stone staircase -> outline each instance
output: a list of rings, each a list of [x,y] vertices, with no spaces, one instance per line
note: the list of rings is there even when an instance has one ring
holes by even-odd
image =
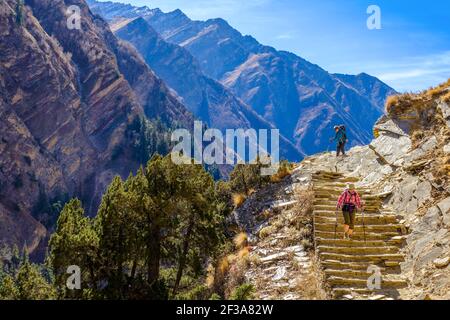
[[[316,252],[318,256],[326,278],[326,282],[329,287],[334,298],[355,299],[398,299],[398,289],[406,287],[407,283],[400,275],[400,264],[404,259],[400,251],[406,229],[398,220],[394,212],[383,209],[381,196],[372,194],[369,188],[357,188],[365,204],[364,220],[365,228],[365,237],[362,219],[362,215],[359,211],[356,218],[354,235],[351,240],[343,240],[343,217],[341,211],[337,212],[338,227],[335,234],[336,206],[337,199],[349,182],[356,182],[355,178],[346,177],[339,173],[321,171],[313,174],[312,178],[314,193],[314,233]],[[370,266],[376,266],[381,274],[381,288],[370,290],[367,284],[369,277],[374,273],[368,271]]]

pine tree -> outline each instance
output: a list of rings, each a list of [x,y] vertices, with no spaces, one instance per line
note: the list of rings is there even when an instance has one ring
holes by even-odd
[[[26,259],[20,268],[17,274],[16,280],[17,290],[18,293],[17,298],[21,300],[47,300],[56,298],[56,292],[52,284],[48,283],[42,275],[40,271],[36,265],[32,264]],[[14,292],[14,288],[13,290],[10,292]]]
[[[22,25],[23,23],[23,0],[18,0],[16,7],[16,22],[18,25]]]
[[[65,205],[58,220],[56,231],[51,237],[49,244],[50,252],[49,261],[55,275],[55,281],[60,297],[81,298],[91,290],[95,290],[97,282],[98,254],[99,237],[91,220],[85,216],[81,203],[78,199],[74,199]],[[70,290],[66,287],[66,283],[68,275],[67,272],[68,267],[73,265],[80,267],[81,273],[82,291]]]
[[[127,275],[131,267],[130,262],[137,257],[135,250],[138,245],[138,222],[134,214],[129,195],[126,190],[124,183],[120,177],[115,177],[104,196],[96,219],[96,223],[100,236],[99,248],[101,257],[101,276],[103,280],[107,280],[108,284],[104,291],[107,298],[121,299],[125,298],[128,285]]]
[[[2,279],[0,283],[0,300],[15,300],[19,299],[19,292],[14,280],[13,276],[9,275],[5,275]]]

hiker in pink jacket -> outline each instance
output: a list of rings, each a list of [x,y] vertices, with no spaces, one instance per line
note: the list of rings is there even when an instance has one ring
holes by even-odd
[[[360,196],[355,189],[355,184],[350,184],[349,186],[340,196],[337,203],[337,209],[342,209],[343,214],[344,218],[344,239],[351,239],[354,230],[354,226],[356,214],[357,209],[361,209],[362,205]]]

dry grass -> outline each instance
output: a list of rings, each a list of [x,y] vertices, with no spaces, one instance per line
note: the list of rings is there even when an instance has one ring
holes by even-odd
[[[247,198],[245,194],[240,193],[236,193],[232,195],[232,198],[233,204],[235,208],[239,208],[245,202]]]
[[[313,243],[310,239],[306,238],[305,238],[303,239],[302,239],[300,243],[301,243],[301,244],[304,248],[306,250],[310,250],[314,248],[314,244]]]
[[[411,139],[414,145],[415,145],[422,140],[425,136],[425,134],[423,130],[417,129],[413,131],[411,135]]]
[[[248,262],[249,261],[240,259],[235,262],[229,269],[225,285],[225,297],[228,298],[236,288],[245,283],[245,273],[248,267]]]
[[[217,269],[217,270],[219,274],[220,275],[224,276],[227,272],[229,268],[230,264],[229,259],[229,257],[223,257],[219,262]]]
[[[314,257],[311,258],[312,262],[311,269],[305,276],[298,279],[297,282],[297,289],[302,296],[302,299],[309,300],[325,300],[329,298],[327,292],[323,289],[326,288],[325,281],[325,277],[320,267],[319,261]]]
[[[305,189],[306,190],[301,190],[297,191],[296,198],[297,202],[295,205],[294,209],[297,215],[298,216],[302,216],[307,218],[308,219],[312,216],[314,195],[313,191]]]
[[[212,288],[214,286],[215,280],[215,269],[212,264],[209,264],[207,268],[207,274],[205,283],[208,288]]]
[[[446,89],[450,87],[450,79],[447,80],[447,81],[433,88],[433,87],[429,89],[424,92],[425,95],[431,98],[436,98],[440,96],[446,92]]]
[[[241,249],[240,249],[237,255],[238,258],[242,260],[248,260],[250,252],[249,247],[245,247]]]
[[[281,162],[281,163],[277,173],[271,176],[270,179],[272,183],[277,183],[282,181],[286,177],[291,175],[293,170],[293,165],[286,161]]]
[[[276,231],[275,227],[271,226],[266,226],[268,227],[263,228],[259,231],[259,235],[260,239],[263,239],[267,237],[271,234],[275,232],[277,232]]]
[[[235,246],[237,250],[244,248],[248,246],[248,237],[246,233],[244,232],[240,232],[234,237],[233,241]]]
[[[401,99],[401,95],[392,95],[394,96],[389,96],[386,101],[386,106],[385,104],[386,112],[389,114],[391,114],[393,110],[399,103]]]
[[[440,178],[444,178],[449,179],[450,177],[450,156],[447,156],[443,157],[438,165],[436,172],[436,176]]]
[[[450,103],[450,90],[449,92],[445,94],[442,98],[443,101],[447,103]]]

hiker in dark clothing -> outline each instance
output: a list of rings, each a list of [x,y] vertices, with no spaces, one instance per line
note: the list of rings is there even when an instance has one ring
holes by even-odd
[[[342,193],[338,200],[337,205],[337,209],[342,209],[343,214],[344,218],[344,239],[351,239],[354,230],[354,226],[356,215],[357,209],[361,209],[362,205],[360,196],[356,190],[354,184],[350,184],[348,188]]]
[[[334,140],[337,144],[337,155],[335,156],[339,157],[339,156],[342,151],[342,155],[345,156],[345,145],[348,140],[347,141],[346,131],[344,126],[335,126],[334,128],[336,133],[334,139]]]

